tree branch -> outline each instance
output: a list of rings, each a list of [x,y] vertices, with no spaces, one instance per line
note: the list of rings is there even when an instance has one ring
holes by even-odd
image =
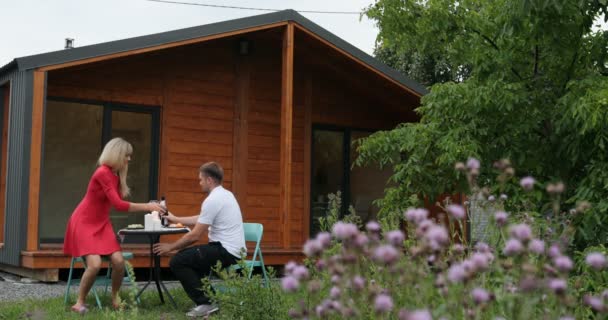
[[[477,34],[490,44],[495,50],[500,51],[500,49],[494,41],[487,36],[483,34],[479,31],[473,28],[470,28],[470,30]],[[510,67],[511,71],[517,76],[519,80],[524,80],[522,76],[517,71],[514,67]]]

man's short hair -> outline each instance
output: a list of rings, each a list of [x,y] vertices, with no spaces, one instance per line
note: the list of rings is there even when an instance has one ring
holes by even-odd
[[[221,184],[223,182],[224,172],[223,168],[218,164],[214,162],[207,162],[200,167],[199,170],[203,175],[212,178],[217,184]]]

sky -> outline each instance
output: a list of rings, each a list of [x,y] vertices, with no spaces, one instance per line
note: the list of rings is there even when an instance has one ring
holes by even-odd
[[[265,13],[265,11],[242,10],[159,3],[142,0],[0,0],[0,67],[14,58],[63,49],[65,44],[65,38],[74,38],[76,47],[179,29]],[[300,13],[309,19],[367,53],[372,54],[378,30],[373,22],[356,14],[334,14]],[[357,12],[370,5],[374,0],[207,0],[180,0],[184,2],[194,2],[219,5],[262,8],[320,11],[340,11]]]

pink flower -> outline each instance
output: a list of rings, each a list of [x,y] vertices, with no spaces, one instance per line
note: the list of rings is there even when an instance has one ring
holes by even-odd
[[[565,256],[559,256],[554,259],[554,264],[557,269],[563,272],[567,272],[571,270],[573,267],[573,263],[571,259],[569,257]]]
[[[330,296],[332,299],[336,299],[339,298],[341,292],[339,288],[335,286],[333,286],[330,290]]]
[[[289,261],[285,266],[285,270],[287,274],[291,274],[293,271],[296,266],[297,268],[297,263],[293,261]]]
[[[475,246],[475,250],[479,252],[489,253],[491,251],[489,246],[486,243],[482,242],[478,242]]]
[[[411,311],[411,312],[404,309],[401,309],[399,313],[399,320],[432,320],[432,316],[430,312],[427,310],[417,310]]]
[[[462,206],[454,204],[447,206],[447,210],[454,218],[459,220],[465,218],[466,214],[465,210]]]
[[[371,221],[366,224],[366,230],[371,233],[376,233],[380,232],[381,228],[378,222],[374,221]]]
[[[468,169],[473,170],[478,170],[480,167],[480,161],[476,159],[471,157],[472,158],[468,158],[467,163],[466,165]]]
[[[442,226],[436,225],[432,225],[426,233],[426,237],[432,249],[437,250],[449,243],[449,236],[447,230]]]
[[[332,229],[332,232],[337,239],[344,240],[354,238],[359,231],[358,230],[357,226],[351,223],[345,223],[340,221],[336,223],[335,223]]]
[[[605,256],[601,253],[597,252],[592,252],[587,255],[585,260],[588,265],[597,270],[600,270],[606,266],[606,260]]]
[[[393,246],[389,245],[382,245],[377,247],[374,251],[374,252],[373,256],[376,261],[387,264],[391,264],[395,263],[398,259],[399,257],[399,253]]]
[[[357,276],[354,277],[352,282],[354,290],[360,290],[364,288],[365,286],[365,279],[362,277],[357,275]]]
[[[391,231],[386,234],[386,238],[390,244],[394,245],[392,246],[402,247],[404,243],[405,237],[403,232],[399,230],[395,230]]]
[[[555,258],[561,255],[561,252],[559,246],[555,244],[553,244],[549,249],[548,253],[549,257],[554,258]]]
[[[418,224],[423,221],[427,219],[428,215],[428,210],[427,210],[423,208],[409,208],[405,213],[405,219],[409,221]]]
[[[500,199],[504,201],[508,199],[508,196],[505,194],[501,194],[500,197]]]
[[[485,270],[488,268],[490,261],[491,261],[489,256],[485,253],[484,253],[476,252],[478,253],[474,253],[469,260],[473,263],[475,270]]]
[[[550,289],[557,294],[564,294],[567,288],[567,283],[565,280],[561,279],[553,279],[549,280],[548,285],[549,289]]]
[[[327,232],[322,232],[318,234],[317,234],[316,238],[320,245],[325,249],[326,249],[330,246],[331,242],[331,234]]]
[[[503,252],[505,255],[510,256],[518,254],[523,250],[523,246],[519,240],[515,239],[509,239],[506,243]]]
[[[393,307],[393,301],[391,297],[389,295],[385,294],[380,294],[376,297],[375,302],[375,310],[380,313],[383,313],[391,311]]]
[[[486,302],[490,300],[490,294],[485,290],[481,288],[476,288],[471,291],[471,295],[473,299],[476,304],[481,304]]]
[[[322,245],[321,244],[318,240],[314,239],[308,239],[303,248],[303,251],[306,256],[311,257],[315,256],[321,253],[323,249]]]
[[[530,252],[532,252],[539,255],[543,254],[545,249],[545,244],[542,240],[536,239],[532,239],[534,240],[531,240],[528,246]]]
[[[494,214],[494,218],[497,225],[502,226],[506,223],[508,218],[508,214],[506,212],[502,211],[498,211]]]
[[[283,290],[286,292],[294,292],[299,288],[300,284],[298,280],[295,277],[289,276],[282,278],[281,282]]]
[[[369,241],[369,239],[366,234],[360,233],[355,236],[355,241],[353,242],[357,245],[356,246],[360,247],[360,248],[365,246]]]
[[[525,241],[530,240],[532,236],[532,232],[530,226],[526,225],[528,224],[519,224],[511,226],[510,231],[510,235],[515,238],[521,241]]]
[[[463,253],[465,248],[464,247],[462,244],[457,243],[452,246],[452,251],[455,253],[459,253],[457,254]]]
[[[494,202],[496,199],[494,195],[490,195],[488,198],[489,203],[490,202]]]
[[[604,307],[603,302],[601,298],[589,295],[586,295],[583,299],[584,302],[588,305],[594,310],[600,312],[604,309]]]
[[[525,177],[520,180],[520,184],[524,189],[524,190],[528,191],[532,190],[533,187],[535,183],[535,179],[533,177],[529,176],[528,176],[526,177]]]
[[[291,274],[294,277],[298,280],[302,280],[308,278],[309,274],[308,269],[304,266],[296,266],[293,270]]]
[[[448,272],[447,277],[449,281],[453,283],[457,283],[461,282],[465,280],[467,276],[467,272],[462,264],[453,264],[448,270]]]

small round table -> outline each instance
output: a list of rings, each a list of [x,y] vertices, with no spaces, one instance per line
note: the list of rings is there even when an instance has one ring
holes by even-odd
[[[162,227],[164,228],[154,230],[150,229],[122,229],[118,231],[118,235],[125,236],[130,235],[147,236],[150,244],[150,268],[149,266],[150,276],[147,283],[141,288],[136,297],[137,299],[154,279],[156,285],[161,303],[165,304],[162,291],[163,289],[175,308],[177,308],[175,301],[162,281],[161,276],[160,256],[156,255],[153,251],[154,244],[158,243],[161,235],[178,234],[186,233],[191,230],[187,228],[174,228]]]

